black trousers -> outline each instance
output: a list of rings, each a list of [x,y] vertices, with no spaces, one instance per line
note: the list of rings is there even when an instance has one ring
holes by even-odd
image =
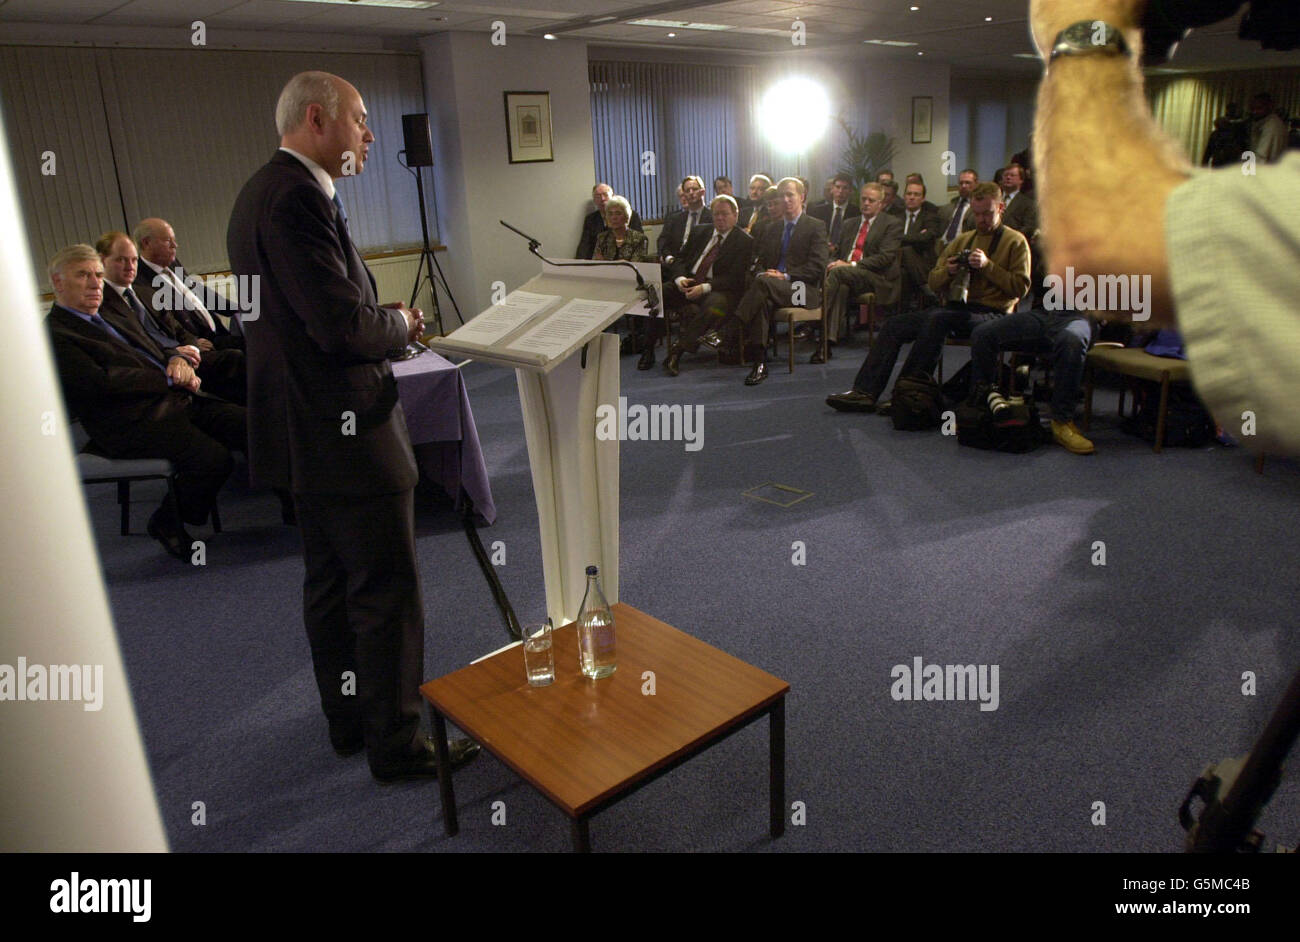
[[[766,348],[771,319],[777,309],[793,306],[794,285],[790,281],[760,273],[750,284],[737,306],[735,316],[741,322],[743,342],[747,345]],[[805,284],[804,307],[817,307],[821,302],[821,287],[819,282],[816,287]]]
[[[413,490],[400,493],[365,497],[294,494],[306,570],[304,585],[304,620],[323,710],[332,725],[342,730],[360,727],[372,765],[395,759],[411,749],[419,730],[424,631],[423,605],[415,553]],[[349,690],[347,673],[355,680]]]
[[[247,397],[247,383],[244,351],[235,348],[206,350],[201,353],[201,361],[197,371],[202,383],[201,387],[203,391],[240,405],[245,405]]]
[[[176,468],[177,513],[186,524],[197,525],[206,522],[217,493],[233,469],[232,450],[248,451],[246,410],[241,406],[215,399],[191,396],[186,407],[173,412],[165,419],[136,423],[112,449],[110,455],[116,458],[167,458]]]

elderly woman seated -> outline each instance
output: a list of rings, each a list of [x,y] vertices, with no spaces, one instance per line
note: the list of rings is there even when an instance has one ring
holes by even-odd
[[[643,232],[629,228],[631,209],[626,199],[620,196],[611,196],[605,204],[605,218],[608,228],[597,235],[593,260],[600,261],[616,261],[645,262],[649,260],[648,253],[649,246],[648,239]],[[625,355],[654,349],[647,343],[646,333],[639,317],[628,317],[629,333],[623,338],[620,354]]]

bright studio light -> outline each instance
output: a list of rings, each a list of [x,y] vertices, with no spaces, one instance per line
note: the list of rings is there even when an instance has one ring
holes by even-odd
[[[764,94],[760,107],[760,124],[771,143],[779,150],[788,153],[805,153],[826,130],[830,117],[829,98],[824,88],[810,79],[798,77],[783,80],[774,85]]]

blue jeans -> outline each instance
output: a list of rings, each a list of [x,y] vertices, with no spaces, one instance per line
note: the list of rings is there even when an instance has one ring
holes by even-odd
[[[1061,422],[1072,422],[1079,399],[1086,355],[1092,341],[1092,328],[1087,319],[1074,312],[1051,312],[1038,308],[1011,314],[977,326],[971,335],[972,386],[995,383],[998,357],[1002,348],[1008,346],[1049,346],[1054,374],[1054,386],[1051,405],[1052,419]]]

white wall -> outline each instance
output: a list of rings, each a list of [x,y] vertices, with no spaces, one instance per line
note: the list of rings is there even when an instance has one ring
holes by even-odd
[[[586,43],[569,40],[550,41],[510,35],[505,46],[493,46],[487,33],[446,33],[420,39],[433,137],[439,232],[449,250],[438,257],[466,320],[489,304],[493,281],[502,281],[510,291],[537,273],[540,263],[528,253],[526,243],[497,222],[503,219],[542,242],[542,252],[552,257],[570,258],[579,237],[595,172],[588,86]],[[506,90],[550,92],[554,162],[509,164],[503,99]]]

